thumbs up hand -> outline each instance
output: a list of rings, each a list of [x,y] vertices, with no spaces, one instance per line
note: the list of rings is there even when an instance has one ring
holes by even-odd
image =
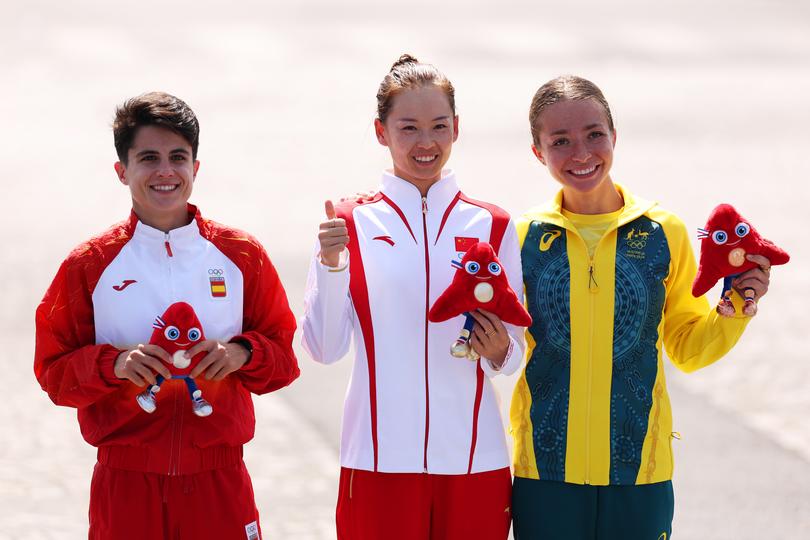
[[[325,201],[325,211],[327,220],[320,224],[318,237],[320,245],[320,257],[322,264],[334,268],[338,266],[339,262],[340,254],[345,248],[349,241],[348,231],[345,220],[340,218],[336,218],[334,206],[331,200]]]

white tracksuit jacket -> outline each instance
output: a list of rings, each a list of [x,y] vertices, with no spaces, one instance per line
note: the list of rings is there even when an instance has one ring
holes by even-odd
[[[515,228],[507,213],[495,206],[469,199],[459,191],[453,173],[448,171],[423,199],[415,186],[389,173],[384,174],[379,192],[369,199],[339,204],[336,213],[347,221],[350,239],[338,269],[322,266],[317,255],[313,258],[308,281],[303,322],[303,346],[316,361],[329,364],[345,356],[353,336],[356,355],[344,409],[340,459],[343,467],[382,472],[456,474],[494,470],[510,466],[496,394],[489,378],[500,372],[510,374],[519,369],[524,352],[523,329],[507,325],[511,341],[506,361],[499,372],[485,358],[477,362],[452,357],[449,351],[463,325],[463,315],[441,323],[428,323],[427,312],[441,293],[449,286],[455,271],[450,260],[460,259],[473,242],[488,241],[495,247],[511,285],[522,301],[523,291],[519,249]]]

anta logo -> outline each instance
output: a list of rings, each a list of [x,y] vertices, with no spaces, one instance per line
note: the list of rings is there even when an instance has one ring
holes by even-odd
[[[396,245],[395,244],[395,241],[389,236],[387,235],[383,235],[385,236],[377,236],[372,239],[375,240],[379,240],[387,243],[392,246]]]
[[[541,252],[548,251],[551,247],[552,243],[559,237],[560,237],[563,231],[557,230],[546,232],[541,236],[540,241],[539,248]]]
[[[126,279],[119,285],[113,285],[112,288],[117,291],[122,291],[132,284],[137,283],[137,281],[135,280],[130,279]]]

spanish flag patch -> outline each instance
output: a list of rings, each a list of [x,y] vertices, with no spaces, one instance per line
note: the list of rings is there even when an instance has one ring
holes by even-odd
[[[209,277],[210,285],[210,289],[212,297],[217,298],[221,298],[226,297],[227,292],[226,285],[224,277],[219,276],[213,277]]]

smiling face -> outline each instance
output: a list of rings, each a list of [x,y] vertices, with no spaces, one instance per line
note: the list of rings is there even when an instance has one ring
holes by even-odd
[[[485,281],[501,275],[502,269],[493,250],[489,244],[483,243],[479,243],[466,254],[462,263],[462,267],[467,274],[477,281]]]
[[[143,223],[164,231],[168,231],[187,224],[188,218],[186,204],[192,192],[194,179],[200,163],[193,159],[191,145],[180,135],[169,129],[149,124],[138,129],[128,153],[127,163],[117,162],[115,168],[121,182],[129,187],[134,211]]]
[[[564,199],[570,202],[615,197],[616,191],[609,176],[617,134],[611,129],[605,109],[594,99],[561,100],[546,107],[537,119],[534,127],[537,133],[537,139],[532,147],[534,153],[539,160],[548,167],[550,174],[563,185]]]
[[[453,142],[458,138],[458,117],[454,115],[448,97],[441,88],[434,86],[425,86],[405,90],[393,98],[393,105],[384,123],[379,120],[375,120],[375,130],[379,143],[388,147],[392,158],[395,175],[415,185],[423,195],[427,193],[428,188],[441,178],[442,169],[449,159]]]
[[[731,271],[735,268],[743,266],[746,262],[745,255],[751,253],[756,253],[756,249],[761,240],[758,234],[750,225],[732,206],[725,204],[720,204],[713,212],[708,221],[705,229],[699,229],[699,238],[703,239],[702,251],[712,251],[716,261],[720,261],[719,265],[727,271]]]
[[[201,340],[205,339],[199,319],[191,306],[183,301],[170,305],[161,316],[156,318],[150,344],[158,345],[171,354],[188,349]]]

